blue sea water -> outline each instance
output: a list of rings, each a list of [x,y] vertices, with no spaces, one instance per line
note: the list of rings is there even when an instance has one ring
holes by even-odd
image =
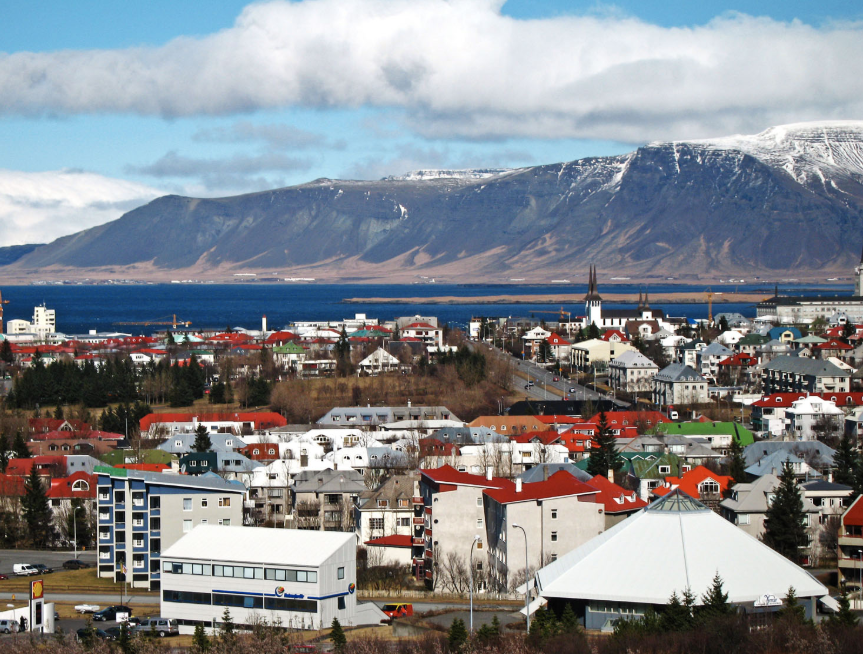
[[[2,286],[3,300],[10,300],[4,309],[4,319],[31,319],[33,306],[44,303],[56,311],[57,331],[69,334],[80,334],[92,330],[148,334],[164,328],[155,326],[121,326],[114,323],[161,319],[168,320],[173,313],[180,320],[191,321],[193,329],[236,327],[260,329],[262,315],[267,315],[269,329],[283,328],[292,321],[336,320],[362,313],[383,320],[409,315],[432,315],[454,326],[464,327],[472,316],[533,317],[557,320],[553,312],[559,311],[561,304],[472,304],[450,305],[437,304],[345,303],[344,299],[359,297],[393,298],[414,297],[572,294],[576,301],[562,305],[564,310],[580,316],[584,311],[582,298],[586,291],[585,285],[554,284],[530,286],[510,284],[494,285],[417,284],[413,285],[340,284],[202,284]],[[695,319],[707,317],[707,303],[699,304],[651,304],[672,316],[684,316]],[[667,283],[649,287],[654,298],[664,292],[704,292],[704,286]],[[714,312],[738,312],[751,317],[755,315],[755,305],[738,303],[714,304]],[[633,284],[601,284],[600,293],[637,293],[641,287]],[[773,295],[773,288],[753,284],[736,286],[737,290],[761,292],[767,297]],[[830,294],[850,295],[850,289],[830,289]],[[620,308],[633,306],[604,303],[603,307]],[[712,289],[731,293],[734,286]],[[802,287],[795,292],[814,292],[813,288]]]

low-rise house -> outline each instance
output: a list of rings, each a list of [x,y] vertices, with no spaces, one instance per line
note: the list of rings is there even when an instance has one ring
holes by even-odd
[[[145,416],[140,420],[140,433],[151,438],[159,436],[168,436],[178,433],[194,433],[199,425],[203,425],[210,433],[241,434],[258,430],[265,430],[286,426],[287,420],[277,412],[225,412],[223,413],[152,413]]]
[[[401,337],[416,339],[424,343],[428,346],[443,347],[443,330],[435,325],[425,322],[415,322],[406,326],[401,329]]]
[[[708,398],[707,381],[690,366],[674,362],[656,374],[653,378],[653,389],[652,398],[654,403],[663,406],[671,406],[706,403]]]
[[[811,396],[795,401],[785,412],[786,433],[791,440],[816,440],[820,438],[838,437],[844,431],[844,412],[832,402],[816,396]]]
[[[358,367],[361,372],[368,375],[376,374],[386,372],[398,371],[401,366],[400,360],[382,348],[379,348],[359,362]]]
[[[195,475],[200,475],[212,472],[229,479],[246,479],[258,468],[263,467],[262,463],[250,459],[236,452],[207,451],[209,452],[190,452],[180,457],[178,461],[179,470],[184,474]]]
[[[192,452],[197,436],[195,432],[178,432],[170,435],[157,449],[174,455],[179,456]],[[246,444],[240,437],[230,433],[218,433],[212,432],[207,434],[211,442],[210,452],[217,452],[230,453],[243,448]]]
[[[449,409],[443,406],[414,406],[410,403],[403,407],[336,407],[332,409],[319,419],[316,424],[320,426],[329,426],[342,427],[342,426],[371,428],[386,424],[402,421],[435,420],[449,420],[461,422]]]
[[[659,497],[665,496],[674,490],[679,489],[689,496],[699,501],[706,506],[718,512],[719,504],[731,481],[732,477],[719,474],[703,466],[698,466],[679,476],[667,476],[663,484],[653,490],[653,495]]]
[[[803,474],[808,470],[817,476],[834,467],[834,458],[835,451],[820,441],[804,441],[800,442],[788,441],[760,441],[744,447],[744,465],[751,467],[768,457],[778,452],[792,454],[798,459],[806,464],[806,468],[800,467]],[[776,461],[769,465],[771,469],[776,466]]]
[[[600,339],[590,339],[573,345],[571,350],[572,356],[571,365],[582,370],[587,370],[592,368],[605,369],[610,361],[629,351],[638,351],[629,342],[607,341]]]
[[[718,342],[715,341],[698,351],[696,356],[697,362],[696,370],[705,378],[713,380],[717,380],[719,369],[719,362],[735,354],[732,350]]]
[[[362,475],[353,469],[338,470],[304,471],[295,476],[292,491],[292,497],[295,528],[325,531],[351,531],[355,529],[354,518],[354,508],[360,494],[366,490]]]
[[[653,490],[664,483],[666,477],[671,475],[678,476],[683,472],[682,466],[678,457],[670,453],[656,453],[622,452],[620,454],[624,465],[618,473],[625,482],[625,486],[629,488],[635,488],[639,498],[643,500],[648,500]],[[586,466],[586,464],[579,463],[579,467]]]
[[[636,350],[626,352],[611,360],[608,366],[609,383],[614,388],[631,393],[645,392],[651,390],[651,380],[659,370],[658,366],[648,358]]]
[[[863,496],[858,496],[843,514],[840,519],[838,538],[838,582],[841,587],[847,588],[850,592],[863,590],[861,583],[861,570],[863,570],[863,520]]]
[[[361,542],[367,545],[370,566],[391,563],[411,565],[415,578],[422,579],[422,563],[425,543],[423,534],[425,517],[419,486],[419,473],[391,476],[377,489],[360,493],[357,503],[356,529]]]
[[[655,427],[654,432],[681,436],[702,438],[707,440],[711,448],[723,455],[727,455],[730,450],[732,441],[736,441],[742,448],[754,443],[754,434],[737,422],[692,421],[694,422],[670,423],[660,423]]]

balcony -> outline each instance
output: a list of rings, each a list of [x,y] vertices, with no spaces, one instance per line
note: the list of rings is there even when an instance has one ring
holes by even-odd
[[[421,526],[425,525],[425,519],[422,517],[413,517],[412,520],[412,524]]]
[[[420,496],[414,496],[416,497],[412,497],[412,500],[413,504],[423,505],[424,501],[422,497]]]
[[[838,537],[838,546],[849,546],[863,548],[863,536],[857,536],[846,535]]]
[[[425,544],[425,539],[422,537],[413,537],[412,540],[412,545],[419,546],[424,546]]]

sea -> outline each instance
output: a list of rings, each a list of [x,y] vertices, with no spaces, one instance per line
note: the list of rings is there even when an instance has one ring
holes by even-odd
[[[35,306],[43,304],[56,311],[57,331],[70,335],[96,332],[120,332],[138,335],[164,330],[165,326],[119,325],[123,322],[170,321],[175,313],[178,320],[191,322],[191,330],[236,328],[261,329],[262,316],[267,315],[268,329],[281,329],[296,321],[341,320],[362,313],[382,321],[401,316],[437,316],[441,322],[463,329],[473,316],[502,317],[532,317],[555,322],[561,308],[575,315],[583,315],[586,284],[452,284],[432,283],[405,285],[365,284],[283,283],[173,284],[127,284],[2,286],[5,321],[15,318],[30,320]],[[482,297],[503,295],[538,296],[551,294],[571,294],[578,300],[571,303],[463,304],[424,303],[421,299],[441,296]],[[707,318],[708,310],[706,298],[702,303],[650,304],[672,317]],[[669,283],[650,285],[649,292],[654,297],[671,292],[705,293],[704,285]],[[731,284],[711,287],[715,293],[754,292],[772,296],[774,288],[763,284]],[[714,298],[713,312],[736,312],[748,317],[755,317],[755,305],[746,303],[720,303]],[[788,294],[816,293],[850,295],[851,289],[801,286],[781,289]],[[645,286],[628,283],[602,283],[600,293],[638,293]],[[417,303],[348,303],[348,298],[406,298],[419,298]],[[603,308],[633,308],[632,304],[604,303]]]

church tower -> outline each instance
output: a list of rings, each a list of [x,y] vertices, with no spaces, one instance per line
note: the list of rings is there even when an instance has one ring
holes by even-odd
[[[595,266],[591,265],[589,275],[589,284],[588,291],[584,299],[585,303],[586,327],[595,324],[600,328],[603,326],[601,305],[602,299],[598,292],[597,288],[596,273]]]
[[[855,296],[859,297],[863,296],[863,253],[862,253],[860,262],[855,268]]]

